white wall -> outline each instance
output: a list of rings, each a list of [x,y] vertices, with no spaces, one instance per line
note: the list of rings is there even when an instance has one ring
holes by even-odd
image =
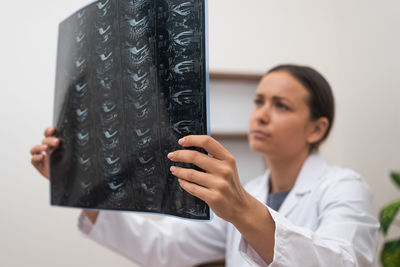
[[[239,1],[218,0],[210,2],[210,60],[212,69],[222,71],[233,71],[263,73],[272,66],[284,62],[292,62],[313,66],[325,75],[332,85],[336,99],[337,114],[332,136],[323,148],[322,153],[329,162],[353,168],[362,174],[372,187],[376,195],[375,206],[376,211],[387,201],[400,195],[390,183],[388,176],[389,170],[400,169],[400,113],[399,108],[400,90],[399,86],[400,58],[400,36],[398,32],[400,25],[400,3],[396,1],[367,1],[363,0],[351,1],[342,0],[320,1],[316,0],[290,1],[271,1],[257,0],[247,1],[246,7]]]
[[[389,1],[347,0],[309,0],[295,1],[251,0],[247,1],[229,0],[209,0],[210,47],[210,66],[212,70],[262,73],[272,66],[282,62],[292,62],[312,65],[323,73],[333,85],[337,103],[337,121],[332,135],[322,152],[329,162],[353,168],[362,174],[374,190],[376,212],[385,202],[400,196],[399,192],[390,183],[388,176],[390,170],[400,168],[400,118],[398,104],[400,97],[399,83],[400,43],[400,3],[396,0]],[[0,157],[1,178],[0,266],[103,266],[133,266],[130,262],[81,237],[75,227],[78,210],[49,207],[48,183],[37,174],[30,165],[29,148],[41,140],[44,127],[51,124],[57,33],[57,23],[88,2],[83,0],[45,0],[33,1],[23,0],[3,2],[0,17],[0,101],[1,120],[0,143],[3,152]],[[227,145],[238,153],[241,149],[239,144]]]

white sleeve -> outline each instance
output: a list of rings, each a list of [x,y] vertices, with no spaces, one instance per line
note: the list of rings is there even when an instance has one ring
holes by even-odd
[[[295,226],[294,224],[277,212],[268,207],[276,226],[275,235],[274,257],[270,267],[291,266],[322,266],[327,267],[346,266],[359,267],[375,266],[374,258],[378,236],[379,224],[372,211],[372,195],[367,185],[361,179],[356,182],[352,179],[345,179],[327,188],[320,197],[319,207],[320,213],[318,218],[319,226],[315,231],[302,227]],[[244,258],[255,266],[268,266],[245,239],[241,238],[239,250]]]
[[[125,256],[134,262],[142,266],[150,266],[154,267],[161,266],[189,266],[225,257],[226,222],[215,215],[212,222],[199,222],[167,217],[159,221],[154,221],[135,214],[119,212],[101,211],[98,216],[95,224],[93,226],[83,212],[80,216],[78,225],[81,232],[91,239]]]

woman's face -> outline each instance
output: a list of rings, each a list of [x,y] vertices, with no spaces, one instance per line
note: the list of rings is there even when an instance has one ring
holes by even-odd
[[[254,107],[250,116],[249,139],[250,147],[254,150],[261,153],[266,157],[280,158],[291,157],[303,152],[308,152],[310,145],[310,137],[315,127],[314,123],[310,118],[310,109],[307,103],[309,94],[306,88],[290,74],[284,71],[277,71],[268,74],[262,78],[255,94],[254,101]]]

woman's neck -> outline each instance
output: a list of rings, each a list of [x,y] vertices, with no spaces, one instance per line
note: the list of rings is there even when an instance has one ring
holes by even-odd
[[[270,192],[274,193],[286,191],[292,189],[295,183],[303,164],[307,158],[309,154],[308,150],[299,153],[290,157],[280,158],[266,158],[266,162],[270,173],[270,186],[271,184]]]

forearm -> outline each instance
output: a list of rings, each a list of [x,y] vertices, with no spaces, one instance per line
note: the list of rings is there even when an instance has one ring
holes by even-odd
[[[275,234],[275,223],[269,212],[267,207],[250,195],[243,211],[239,213],[237,217],[231,222],[241,234],[244,239],[249,243],[265,262],[269,265],[273,260],[274,256]]]
[[[165,218],[159,221],[154,221],[138,215],[115,212],[102,211],[98,216],[96,224],[86,232],[83,228],[83,222],[88,223],[88,218],[84,212],[80,220],[80,229],[87,237],[108,248],[126,257],[141,266],[191,266],[199,263],[203,261],[208,261],[223,257],[224,253],[224,245],[225,223],[221,220],[213,221],[213,223],[199,223],[171,218]]]

